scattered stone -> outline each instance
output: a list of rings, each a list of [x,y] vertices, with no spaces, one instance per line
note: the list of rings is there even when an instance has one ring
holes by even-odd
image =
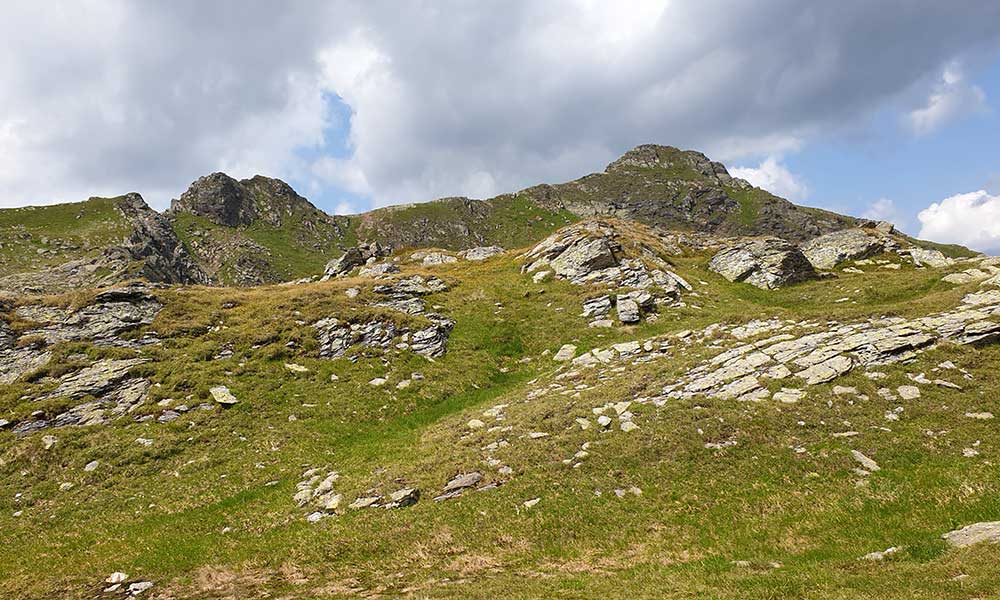
[[[864,467],[868,472],[875,472],[880,470],[880,466],[873,460],[857,450],[851,450],[851,453],[854,459]]]
[[[376,377],[369,381],[369,385],[376,387],[380,387],[385,385],[389,381],[385,378],[380,377]]]
[[[540,502],[541,498],[533,498],[523,502],[523,506],[526,508],[531,508],[535,506]]]
[[[388,509],[408,507],[416,503],[420,497],[420,490],[417,488],[403,488],[390,494],[389,498],[389,502],[383,506]]]
[[[42,444],[44,450],[49,450],[53,448],[58,442],[58,438],[52,435],[46,435],[42,437]]]
[[[287,370],[297,373],[305,373],[309,372],[309,368],[293,363],[285,363],[284,366]]]
[[[105,579],[105,583],[112,584],[119,584],[124,582],[128,580],[128,575],[122,572],[114,572]]]
[[[468,421],[467,426],[470,429],[479,429],[484,428],[485,424],[482,420],[478,419],[472,419]]]
[[[786,404],[792,404],[796,403],[805,397],[806,393],[804,390],[793,388],[783,388],[779,391],[774,393],[772,397],[773,399]]]
[[[468,260],[475,261],[481,261],[486,259],[504,253],[504,248],[497,246],[487,246],[485,247],[477,247],[459,253],[458,254]]]
[[[634,300],[626,298],[619,297],[616,307],[619,320],[623,323],[630,324],[639,322],[640,318],[640,311],[639,306]]]
[[[139,595],[148,590],[152,588],[154,584],[148,581],[139,582],[133,583],[128,586],[128,594],[135,596]]]
[[[98,460],[95,460],[90,462],[85,465],[83,470],[86,472],[92,472],[96,470],[100,464]]]
[[[573,359],[576,353],[577,347],[571,344],[564,344],[556,353],[553,357],[553,360],[559,362],[565,362]]]
[[[920,398],[921,394],[920,390],[915,386],[905,385],[897,387],[897,391],[900,397],[904,400],[914,400]]]
[[[966,412],[964,416],[968,418],[980,420],[990,420],[994,418],[994,414],[990,412]]]
[[[211,388],[209,391],[215,401],[220,405],[227,406],[235,405],[238,401],[237,399],[226,386],[217,386]]]
[[[872,552],[861,557],[861,560],[872,561],[882,561],[893,556],[899,551],[899,547],[890,547],[885,550]]]
[[[965,547],[980,543],[986,542],[995,544],[1000,542],[1000,521],[993,522],[983,522],[972,524],[956,530],[943,534],[942,537],[949,545],[959,548]]]

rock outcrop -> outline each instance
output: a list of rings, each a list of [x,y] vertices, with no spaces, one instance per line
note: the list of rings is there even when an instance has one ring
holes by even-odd
[[[11,383],[47,365],[51,358],[47,345],[73,341],[88,341],[98,345],[120,347],[136,347],[156,342],[156,338],[151,336],[138,339],[122,339],[121,334],[151,323],[163,305],[143,285],[109,289],[96,295],[92,303],[76,309],[34,304],[21,305],[13,311],[18,320],[34,324],[17,336],[6,322],[0,321],[0,383]]]
[[[346,275],[358,267],[370,264],[377,260],[390,254],[392,249],[383,246],[377,242],[359,244],[358,246],[349,248],[339,257],[327,263],[321,280],[325,281],[335,277]]]
[[[816,269],[829,270],[846,261],[864,259],[884,252],[897,250],[899,246],[891,237],[876,231],[869,231],[858,228],[854,228],[830,233],[813,239],[803,245],[800,250]]]
[[[773,289],[795,283],[817,278],[818,276],[813,266],[798,247],[787,241],[776,238],[760,238],[740,241],[726,247],[716,254],[709,263],[708,268],[733,282],[744,282],[763,289]]]
[[[645,292],[634,296],[632,291],[614,294],[614,303],[620,299],[627,303],[618,311],[623,323],[635,323],[639,310],[652,311],[658,305],[665,305],[677,301],[683,291],[692,289],[684,279],[669,269],[669,264],[660,256],[673,252],[671,248],[659,241],[657,235],[648,229],[607,220],[588,220],[562,229],[538,244],[525,254],[523,272],[534,273],[538,280],[544,280],[539,275],[550,272],[577,285],[601,285],[613,290],[624,288]],[[611,295],[585,302],[583,316],[603,317],[609,313],[613,302]],[[636,298],[643,298],[639,304],[633,305]]]

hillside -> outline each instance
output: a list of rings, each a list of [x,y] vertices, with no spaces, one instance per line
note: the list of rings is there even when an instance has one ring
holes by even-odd
[[[801,247],[773,237],[745,240],[605,218],[580,221],[496,255],[398,251],[324,281],[252,288],[138,285],[44,297],[15,296],[4,305],[0,330],[0,573],[0,593],[11,598],[571,598],[622,597],[805,598],[986,598],[1000,586],[998,546],[974,541],[1000,539],[994,457],[1000,441],[993,418],[1000,406],[1000,261],[980,256],[956,259],[919,249],[887,227],[852,229]]]

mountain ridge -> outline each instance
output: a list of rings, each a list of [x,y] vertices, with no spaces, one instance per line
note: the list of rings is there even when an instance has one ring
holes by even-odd
[[[664,229],[702,232],[722,236],[776,236],[799,244],[826,233],[873,223],[865,220],[815,208],[799,206],[730,175],[724,165],[697,151],[646,143],[631,149],[599,171],[562,184],[540,184],[485,199],[447,197],[420,203],[385,207],[353,215],[328,215],[282,180],[259,175],[239,180],[219,171],[196,179],[162,214],[148,207],[136,192],[119,198],[133,198],[121,224],[109,225],[133,239],[125,245],[143,249],[118,255],[133,267],[114,266],[112,272],[133,274],[162,282],[250,286],[304,278],[319,274],[326,263],[363,240],[394,248],[436,247],[456,251],[481,246],[524,247],[566,225],[584,218],[607,217],[629,220]],[[54,290],[65,273],[81,273],[77,262],[94,253],[65,251],[67,261],[60,265],[40,260],[27,249],[19,262],[12,256],[0,264],[0,288]],[[26,274],[38,271],[53,274],[40,286],[26,285]],[[74,276],[66,284],[76,286],[87,279]],[[42,207],[33,210],[58,212],[65,209]],[[948,250],[965,254],[965,248],[955,247]],[[17,219],[8,218],[13,229]],[[115,247],[109,240],[105,250]]]

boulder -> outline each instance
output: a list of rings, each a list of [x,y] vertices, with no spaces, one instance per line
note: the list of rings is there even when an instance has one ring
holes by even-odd
[[[741,241],[726,247],[716,254],[709,263],[708,268],[731,281],[748,283],[762,289],[772,289],[818,277],[814,267],[794,244],[778,238],[756,238]]]
[[[801,249],[806,258],[816,269],[829,270],[846,261],[864,259],[886,251],[892,243],[890,239],[883,235],[875,235],[859,228],[838,231],[823,235],[813,239],[803,245]]]
[[[980,543],[986,542],[995,544],[1000,542],[1000,522],[983,522],[972,524],[956,530],[943,534],[942,537],[949,545],[960,548]]]
[[[391,254],[391,248],[385,247],[377,242],[360,244],[356,247],[349,248],[338,258],[327,263],[321,281],[326,281],[332,278],[345,275],[355,268]]]
[[[911,248],[906,251],[911,257],[917,266],[925,266],[935,268],[939,268],[948,266],[954,263],[953,259],[948,258],[940,251],[931,249],[915,248]]]
[[[468,260],[475,261],[481,261],[486,259],[504,253],[504,248],[497,246],[486,246],[473,248],[460,253],[460,256]]]

